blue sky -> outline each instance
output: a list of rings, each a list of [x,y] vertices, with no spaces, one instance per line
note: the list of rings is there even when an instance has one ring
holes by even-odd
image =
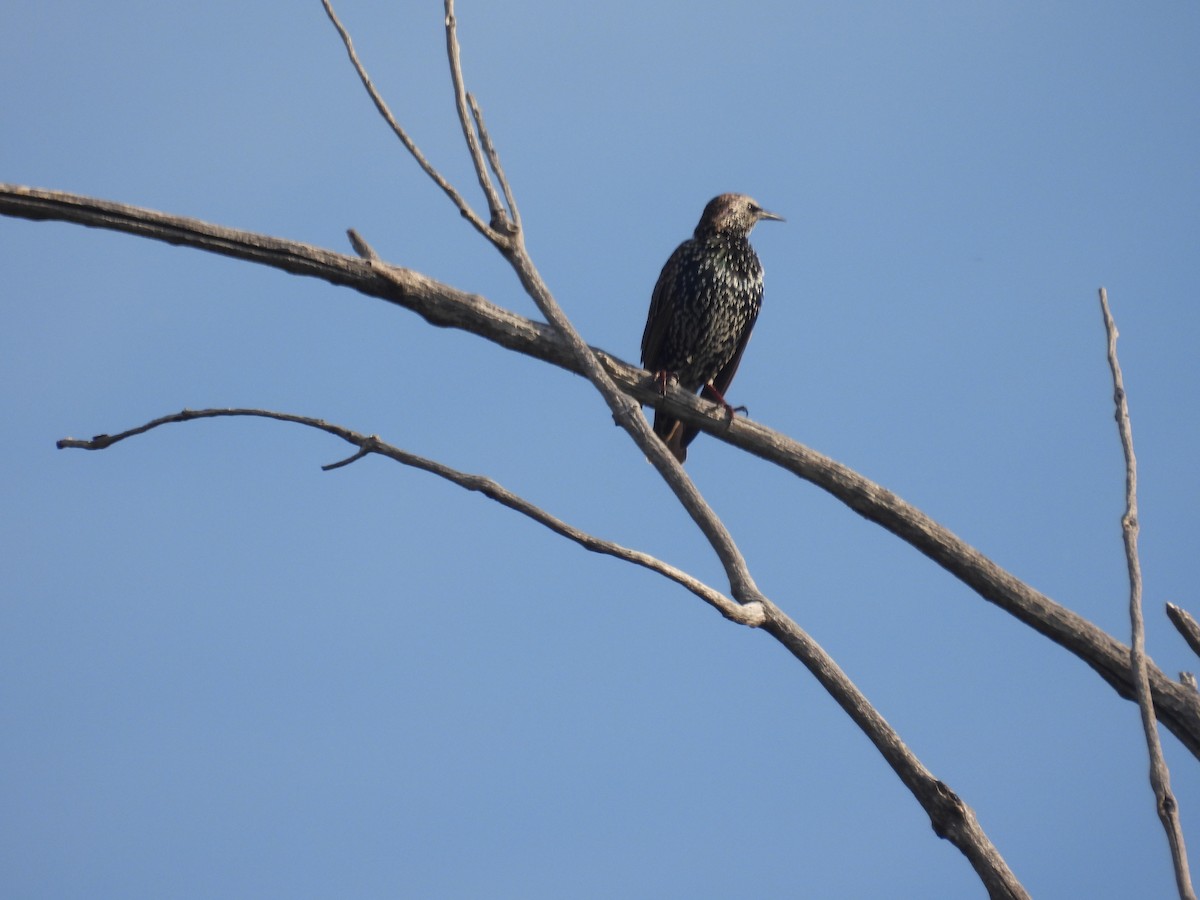
[[[662,578],[585,552],[481,498],[376,458],[323,474],[347,449],[330,437],[277,423],[224,419],[173,426],[97,454],[53,449],[56,438],[117,431],[187,406],[256,406],[322,417],[498,481],[581,527],[657,555],[719,585],[721,572],[700,537],[585,382],[348,291],[205,254],[81,227],[0,219],[3,587],[0,597],[0,881],[9,897],[981,897],[978,881],[846,717],[769,637],[734,626]],[[1124,483],[1095,289],[1106,285],[1118,323],[1138,455],[1149,652],[1168,675],[1197,665],[1160,611],[1167,600],[1198,610],[1192,569],[1200,523],[1200,316],[1199,11],[1193,4],[557,3],[530,1],[459,6],[465,64],[522,205],[529,247],[560,302],[590,342],[635,361],[650,291],[662,264],[716,192],[745,191],[789,220],[754,233],[768,278],[764,311],[729,399],[769,424],[894,490],[1033,586],[1127,641],[1126,586],[1119,528]],[[9,46],[0,61],[0,179],[113,199],[348,251],[344,229],[356,227],[384,257],[532,316],[518,283],[401,150],[365,97],[318,3],[50,3],[0,10]],[[934,773],[962,795],[1025,886],[1037,897],[1170,896],[1168,853],[1154,814],[1136,711],[1085,667],[818,490],[702,435],[687,467],[743,548],[760,586],[832,654]],[[426,154],[467,192],[474,184],[451,105],[439,3],[343,2],[337,6],[376,82]],[[1193,848],[1200,791],[1195,758],[1163,737]]]

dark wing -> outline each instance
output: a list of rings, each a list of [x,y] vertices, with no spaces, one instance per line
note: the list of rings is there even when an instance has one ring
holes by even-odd
[[[712,380],[712,384],[719,394],[724,396],[739,366],[742,357],[751,335],[757,316],[754,317],[747,324],[728,363],[720,370]]]
[[[757,317],[756,313],[754,317],[748,322],[739,339],[733,354],[728,363],[716,374],[711,383],[721,397],[725,396],[736,372],[751,335]],[[699,429],[693,426],[682,426],[682,433],[677,436],[679,450],[675,453],[681,460],[686,457],[686,449],[699,433]]]
[[[643,364],[649,371],[656,372],[662,369],[664,345],[674,309],[674,300],[678,278],[679,261],[684,245],[680,245],[671,256],[663,268],[654,289],[649,312],[641,344],[641,356]]]
[[[664,266],[653,291],[650,307],[641,345],[641,354],[643,366],[655,374],[666,369],[667,363],[665,357],[667,336],[674,311],[679,279],[680,261],[685,252],[686,242],[676,249]],[[656,410],[654,416],[654,430],[682,464],[686,456],[686,450],[681,442],[683,431],[682,422]]]

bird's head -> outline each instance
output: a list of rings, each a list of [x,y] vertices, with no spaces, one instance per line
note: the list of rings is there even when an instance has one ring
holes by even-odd
[[[729,234],[746,237],[758,221],[765,220],[785,221],[782,216],[765,210],[752,197],[734,193],[726,193],[713,198],[706,206],[695,232],[698,237],[707,234]]]

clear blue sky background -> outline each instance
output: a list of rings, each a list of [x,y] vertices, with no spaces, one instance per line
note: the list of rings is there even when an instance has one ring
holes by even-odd
[[[349,291],[185,249],[73,226],[0,219],[0,543],[0,892],[9,897],[981,897],[975,875],[812,677],[765,635],[735,627],[662,578],[583,551],[484,499],[377,458],[322,474],[348,448],[326,435],[276,423],[224,419],[171,427],[97,454],[53,449],[56,438],[118,431],[187,406],[257,406],[323,417],[497,480],[579,526],[660,556],[720,585],[720,571],[699,536],[585,382]],[[758,418],[891,488],[1037,588],[1127,641],[1126,584],[1119,529],[1123,484],[1096,288],[1106,285],[1117,317],[1139,458],[1149,650],[1168,674],[1197,664],[1160,612],[1168,599],[1196,610],[1200,424],[1200,8],[1193,3],[461,3],[465,63],[522,204],[530,246],[557,296],[589,341],[633,361],[657,271],[714,193],[743,190],[789,219],[754,234],[767,274],[767,303],[731,397]],[[348,251],[344,228],[355,227],[388,259],[533,315],[514,278],[407,157],[368,103],[318,2],[46,2],[0,9],[0,179],[109,198]],[[985,602],[899,541],[793,477],[702,436],[687,466],[741,544],[761,586],[831,652],[934,773],[960,793],[1035,897],[1165,897],[1173,892],[1166,847],[1153,808],[1136,711],[1080,662]],[[468,192],[473,182],[451,105],[439,3],[344,0],[338,6],[379,86],[429,157]],[[1198,763],[1167,734],[1164,741],[1193,848],[1200,846]]]

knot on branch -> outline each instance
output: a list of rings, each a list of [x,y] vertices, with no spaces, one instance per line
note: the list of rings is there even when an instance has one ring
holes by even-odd
[[[934,786],[931,819],[931,825],[938,838],[954,841],[954,837],[962,833],[970,813],[968,808],[954,791],[941,780],[936,780]]]
[[[490,226],[493,231],[507,238],[515,237],[519,230],[516,224],[512,221],[510,217],[501,210],[497,210],[490,220]]]
[[[753,628],[758,628],[766,623],[767,617],[764,605],[756,600],[746,604],[733,606],[722,609],[722,615],[729,620]]]

